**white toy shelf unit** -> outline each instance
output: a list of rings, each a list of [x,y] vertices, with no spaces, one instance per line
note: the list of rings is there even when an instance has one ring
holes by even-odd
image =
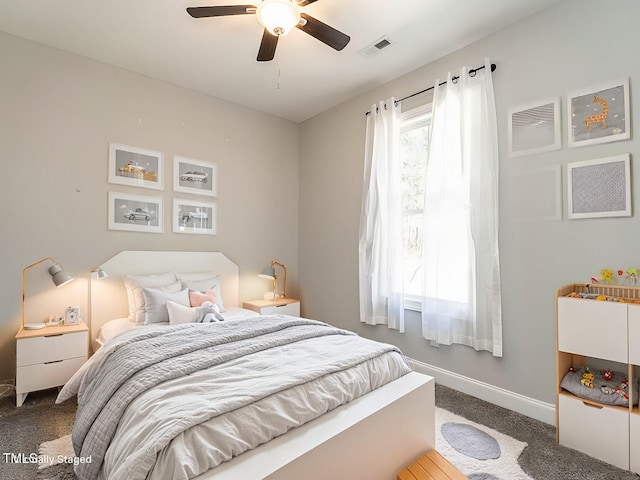
[[[638,407],[638,371],[640,367],[640,288],[615,285],[587,284],[570,284],[556,290],[557,348],[556,371],[556,422],[558,443],[580,451],[618,467],[640,473],[640,411]]]

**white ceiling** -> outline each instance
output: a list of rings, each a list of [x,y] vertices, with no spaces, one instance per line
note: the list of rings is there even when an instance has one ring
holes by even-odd
[[[560,0],[319,0],[301,10],[349,35],[352,41],[339,53],[296,28],[280,40],[274,61],[259,63],[255,61],[263,30],[254,15],[194,19],[186,13],[185,7],[253,3],[243,0],[0,0],[0,30],[11,34],[107,63],[297,122],[303,121],[362,92],[383,84],[560,1]],[[373,57],[365,58],[357,52],[386,35],[393,45]]]

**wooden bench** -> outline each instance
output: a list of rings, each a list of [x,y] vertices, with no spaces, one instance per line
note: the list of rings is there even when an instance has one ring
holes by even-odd
[[[420,458],[415,462],[397,475],[397,480],[467,480],[467,478],[448,461],[441,455],[437,451],[433,450]]]

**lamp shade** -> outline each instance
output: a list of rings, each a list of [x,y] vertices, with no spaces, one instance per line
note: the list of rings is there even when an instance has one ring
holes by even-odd
[[[268,266],[263,270],[261,274],[258,275],[259,277],[268,279],[272,280],[276,278],[275,270],[274,266]]]
[[[47,269],[52,278],[53,283],[58,287],[62,286],[72,281],[74,278],[62,269],[60,265],[56,263]]]
[[[258,7],[256,12],[258,20],[272,35],[278,36],[285,35],[295,27],[300,22],[300,14],[296,5],[291,0],[264,0]]]
[[[98,269],[94,270],[96,273],[96,278],[99,280],[101,280],[108,277],[108,275],[106,271],[101,268],[96,268]]]

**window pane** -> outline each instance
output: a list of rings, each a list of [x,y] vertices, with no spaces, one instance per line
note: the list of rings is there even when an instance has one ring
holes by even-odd
[[[400,154],[402,161],[402,173],[403,195],[402,202],[403,210],[410,211],[421,210],[423,205],[424,193],[426,163],[428,144],[428,129],[426,125],[401,133],[401,147]]]
[[[421,272],[422,258],[422,238],[421,233],[423,218],[423,213],[415,213],[411,214],[405,214],[403,218],[404,267],[404,294],[420,295],[422,291],[422,276]]]
[[[404,256],[404,295],[422,295],[422,233],[425,177],[429,129],[428,118],[424,117],[418,122],[415,118],[405,124],[401,134],[400,142],[401,146],[400,154],[402,162],[402,182],[403,234]]]

